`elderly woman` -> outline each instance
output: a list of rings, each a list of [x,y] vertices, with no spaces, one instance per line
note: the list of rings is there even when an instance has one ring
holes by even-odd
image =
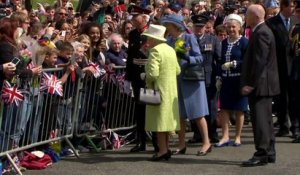
[[[148,61],[145,67],[145,73],[141,73],[141,78],[146,80],[146,87],[151,88],[157,89],[160,93],[161,97],[161,104],[156,106],[150,105],[146,105],[146,112],[145,129],[148,131],[157,132],[157,137],[159,149],[159,152],[153,156],[150,160],[152,161],[167,160],[171,157],[171,152],[168,145],[168,133],[172,131],[179,130],[179,115],[178,106],[177,83],[176,77],[180,72],[180,68],[177,61],[175,51],[169,46],[165,42],[164,34],[166,29],[164,26],[156,25],[151,24],[148,30],[141,34],[147,37],[147,44],[149,49],[150,47]]]
[[[218,79],[216,85],[218,90],[220,90],[220,100],[222,131],[223,135],[219,143],[215,144],[215,147],[221,147],[230,145],[237,146],[241,146],[241,131],[243,126],[244,118],[244,111],[247,110],[248,103],[246,98],[240,94],[240,83],[241,67],[244,55],[248,42],[246,38],[241,36],[241,31],[243,23],[241,16],[234,14],[230,14],[226,19],[226,27],[228,35],[227,39],[223,40],[222,44],[221,67],[218,72]],[[233,144],[229,137],[229,120],[231,112],[235,112],[236,118],[236,130],[235,139]]]
[[[109,50],[106,53],[106,61],[108,64],[112,64],[118,66],[125,66],[126,64],[127,53],[122,49],[123,41],[123,39],[121,35],[114,33],[108,39]]]
[[[211,151],[211,145],[209,140],[208,135],[207,123],[204,116],[209,115],[205,86],[205,81],[193,81],[183,80],[182,73],[178,78],[178,85],[179,107],[181,119],[181,129],[178,134],[179,134],[179,148],[175,151],[173,151],[173,154],[185,154],[186,148],[185,139],[186,117],[190,120],[195,120],[197,126],[200,131],[203,141],[202,148],[198,151],[197,156],[204,156]],[[183,22],[183,17],[178,15],[172,14],[173,15],[168,15],[162,18],[162,22],[166,27],[169,35],[167,43],[174,48],[177,41],[184,41],[186,46],[186,53],[184,54],[176,52],[182,70],[184,70],[188,64],[192,64],[201,63],[203,60],[196,38],[193,34],[189,34],[185,32],[186,28]]]

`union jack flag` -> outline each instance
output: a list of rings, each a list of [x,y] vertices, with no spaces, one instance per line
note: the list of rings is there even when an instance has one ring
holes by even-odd
[[[17,107],[18,105],[19,107],[20,101],[21,103],[24,99],[24,96],[22,95],[22,91],[18,90],[16,85],[15,85],[12,87],[8,81],[4,81],[3,85],[2,92],[1,96],[3,100],[6,104],[11,104],[15,103]]]
[[[27,65],[27,69],[31,69],[30,70],[34,68],[35,67],[33,63],[31,62]]]
[[[119,149],[121,146],[121,140],[119,139],[119,135],[117,133],[113,132],[112,137],[113,149]]]
[[[107,66],[107,64],[104,68],[106,72],[102,78],[103,81],[110,82],[112,81],[114,83],[116,82],[115,73],[115,72],[112,67],[113,66]]]
[[[60,80],[58,80],[56,76],[51,74],[43,73],[43,76],[41,80],[41,84],[40,91],[44,91],[47,90],[47,94],[48,93],[56,95],[63,96],[63,87]]]
[[[93,74],[95,78],[97,78],[106,73],[106,71],[105,70],[100,68],[99,65],[96,64],[92,62],[91,62],[87,65],[90,66],[91,66],[97,71]]]
[[[123,74],[118,74],[116,77],[117,82],[118,82],[120,92],[124,92],[124,85],[125,77],[125,73],[121,73]]]

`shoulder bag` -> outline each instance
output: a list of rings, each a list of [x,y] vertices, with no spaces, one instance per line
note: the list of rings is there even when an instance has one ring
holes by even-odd
[[[192,81],[205,81],[205,70],[202,64],[200,63],[196,63],[198,64],[189,64],[181,71],[183,71],[182,74],[182,78],[183,80]]]

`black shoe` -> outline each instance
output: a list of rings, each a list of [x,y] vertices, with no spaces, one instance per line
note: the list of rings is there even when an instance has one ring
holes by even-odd
[[[276,157],[274,156],[268,156],[268,163],[275,163],[276,161]]]
[[[298,137],[296,138],[291,142],[294,143],[300,143],[300,136],[296,136]]]
[[[131,149],[130,152],[138,152],[145,151],[146,150],[146,146],[144,145],[137,145]]]
[[[267,165],[268,163],[268,157],[266,156],[262,157],[253,157],[247,161],[243,162],[242,165],[244,167],[249,167],[260,166]]]
[[[164,154],[160,156],[157,156],[157,154],[153,155],[153,157],[148,160],[150,161],[154,161],[169,160],[171,158],[171,154],[172,154],[170,150],[168,150],[167,153]]]
[[[186,150],[186,147],[184,147],[184,148],[180,150],[178,149],[174,151],[172,151],[172,154],[175,155],[181,154],[185,154]]]
[[[280,126],[279,122],[277,121],[273,123],[273,125],[274,127],[279,128]]]
[[[218,143],[219,141],[218,137],[212,137],[210,140],[211,143]]]
[[[192,138],[193,139],[189,139],[187,143],[193,144],[196,143],[201,143],[202,141],[202,139],[198,139]]]
[[[298,129],[295,129],[291,131],[292,133],[292,138],[296,139],[299,135],[300,137]]]
[[[289,131],[287,130],[283,130],[279,129],[279,131],[274,135],[277,137],[284,137],[289,135]]]
[[[205,151],[199,151],[197,152],[197,156],[205,156],[212,151],[212,145]]]

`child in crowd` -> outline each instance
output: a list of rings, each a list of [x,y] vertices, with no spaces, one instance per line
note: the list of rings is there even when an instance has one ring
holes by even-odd
[[[65,66],[70,63],[72,57],[74,52],[74,49],[71,43],[67,42],[63,42],[58,49],[59,49],[59,52],[56,64],[58,67]]]
[[[55,9],[53,6],[48,6],[45,8],[46,12],[46,19],[45,24],[48,25],[50,23],[51,26],[53,27],[55,27],[51,25],[55,24],[52,22],[54,21]]]
[[[91,43],[89,36],[85,34],[81,34],[78,38],[78,40],[76,40],[82,44],[84,48],[84,53],[85,51],[84,55],[88,61],[89,60],[90,60],[92,56]]]
[[[215,30],[216,35],[220,41],[221,42],[225,39],[226,39],[228,34],[227,33],[226,29],[224,25],[218,25]]]
[[[215,23],[214,19],[209,19],[205,26],[205,33],[210,34],[214,35],[213,34],[215,33],[214,28],[214,21]]]
[[[61,122],[63,117],[65,117],[61,115],[71,115],[70,111],[65,109],[69,109],[70,107],[64,104],[66,97],[67,92],[65,87],[63,93],[64,97],[59,96],[46,93],[40,96],[40,102],[42,103],[38,103],[40,110],[42,118],[38,117],[34,120],[32,125],[34,129],[33,134],[32,140],[35,141],[38,134],[40,135],[40,140],[49,139],[50,132],[51,132],[57,129],[61,129]],[[57,67],[57,59],[60,51],[55,48],[51,48],[50,46],[44,46],[37,49],[36,57],[40,59],[39,62],[42,62],[42,66],[45,71],[48,68],[53,68]],[[66,83],[71,73],[74,69],[74,65],[67,65],[66,70],[63,74],[59,75],[59,71],[55,72],[44,72],[49,75],[54,73],[58,79],[62,84]],[[65,114],[59,111],[61,110],[66,110]],[[43,124],[40,127],[39,123]],[[71,125],[70,122],[67,124]],[[71,119],[67,120],[71,121]]]

